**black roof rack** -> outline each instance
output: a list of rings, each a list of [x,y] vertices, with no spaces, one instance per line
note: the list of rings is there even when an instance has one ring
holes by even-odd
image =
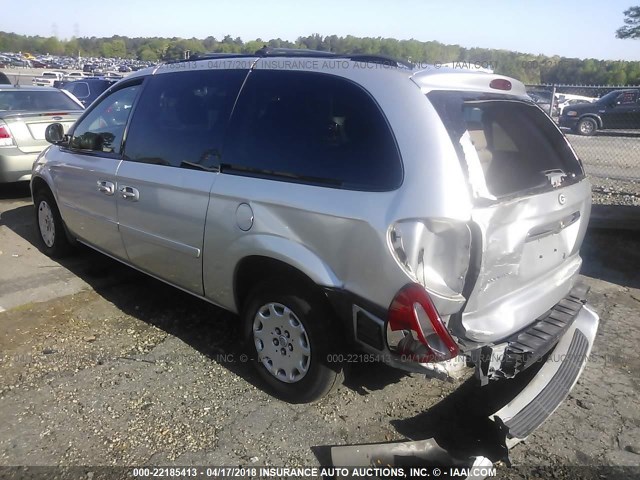
[[[410,62],[401,60],[388,56],[381,55],[361,54],[354,54],[352,55],[344,55],[348,58],[353,61],[367,63],[373,63],[391,66],[401,67],[405,67],[410,69],[414,69],[414,65]]]
[[[188,59],[171,61],[166,63],[177,63],[187,61],[192,61],[209,59],[230,58],[253,58],[257,56],[251,54],[233,53],[219,53],[211,52],[209,53],[197,53],[190,55]]]
[[[273,48],[265,46],[255,52],[255,56],[266,57],[314,57],[325,58],[330,57],[332,58],[338,56],[333,52],[307,49],[285,48]]]
[[[188,61],[192,61],[208,59],[233,58],[275,57],[300,57],[323,58],[341,58],[364,63],[373,63],[395,67],[413,69],[414,65],[409,62],[382,55],[364,54],[338,54],[334,52],[307,49],[285,48],[274,48],[266,46],[256,51],[254,54],[232,53],[197,53],[190,56]],[[186,61],[188,60],[177,60],[166,63],[177,63]]]

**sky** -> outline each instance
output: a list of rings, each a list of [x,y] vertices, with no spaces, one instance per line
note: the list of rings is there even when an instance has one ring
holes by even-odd
[[[12,6],[3,8],[0,18],[0,31],[30,35],[55,36],[64,40],[74,36],[110,37],[116,35],[135,37],[158,36],[164,37],[203,38],[211,36],[221,39],[227,34],[245,40],[280,38],[293,41],[298,37],[317,33],[322,35],[387,37],[401,39],[431,40],[468,47],[496,48],[535,54],[556,55],[568,57],[640,61],[640,40],[620,40],[615,38],[615,30],[623,25],[623,11],[640,0],[538,0],[534,2],[519,0],[296,0],[183,0],[111,0],[106,2],[82,0],[30,0],[17,4],[8,0],[0,0],[0,6],[5,2]]]

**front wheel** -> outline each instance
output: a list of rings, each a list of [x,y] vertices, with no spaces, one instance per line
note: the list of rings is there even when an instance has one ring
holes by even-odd
[[[71,245],[67,237],[63,221],[54,199],[50,193],[45,191],[39,191],[34,197],[34,202],[36,218],[36,224],[41,244],[41,250],[48,256],[54,258],[60,258],[68,254],[71,249]]]
[[[582,135],[589,136],[594,135],[598,127],[596,121],[592,118],[588,117],[580,120],[576,127],[577,132]]]
[[[308,403],[322,398],[341,383],[343,376],[338,364],[330,362],[330,353],[335,351],[338,335],[332,328],[330,309],[325,305],[321,296],[310,290],[297,285],[275,280],[260,285],[254,289],[250,295],[243,312],[245,340],[258,372],[277,397],[292,403]]]

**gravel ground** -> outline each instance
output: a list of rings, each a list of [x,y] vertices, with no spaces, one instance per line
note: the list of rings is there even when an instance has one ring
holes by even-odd
[[[477,440],[464,434],[465,426],[453,425],[475,403],[477,388],[470,384],[454,383],[427,380],[378,365],[353,364],[345,386],[329,397],[313,405],[288,405],[268,395],[241,354],[236,318],[175,289],[137,273],[96,253],[81,253],[90,270],[73,263],[68,267],[94,288],[41,303],[27,304],[0,314],[0,465],[262,465],[295,466],[327,464],[325,446],[427,438],[433,434],[454,448]],[[639,325],[640,301],[640,241],[629,233],[590,232],[585,247],[584,279],[592,286],[590,299],[603,319],[592,357],[578,385],[550,420],[510,453],[514,467],[499,466],[500,478],[532,478],[531,465],[552,467],[556,478],[575,478],[566,465],[640,465],[640,411],[637,398],[640,391]]]
[[[593,185],[593,203],[603,205],[617,205],[640,206],[640,134],[637,130],[619,131],[608,131],[598,132],[595,136],[587,137],[573,134],[566,130],[565,134],[583,163],[588,176]]]
[[[606,178],[589,176],[589,179],[592,183],[592,200],[594,205],[616,205],[640,207],[640,180],[636,182],[614,180]]]

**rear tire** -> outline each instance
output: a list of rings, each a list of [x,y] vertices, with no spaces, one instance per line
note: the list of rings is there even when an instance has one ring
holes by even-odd
[[[576,126],[576,132],[581,135],[590,136],[594,135],[597,130],[598,126],[596,121],[593,118],[587,117],[580,120]]]
[[[242,313],[245,344],[250,357],[258,373],[276,397],[291,403],[308,403],[321,399],[341,384],[344,378],[340,363],[331,361],[331,353],[336,351],[340,337],[331,322],[331,312],[321,295],[308,288],[279,278],[259,284],[249,295]]]
[[[34,197],[35,217],[41,251],[51,258],[61,258],[69,254],[71,250],[71,245],[67,237],[66,230],[57,206],[52,194],[45,190],[41,190],[36,193]]]

